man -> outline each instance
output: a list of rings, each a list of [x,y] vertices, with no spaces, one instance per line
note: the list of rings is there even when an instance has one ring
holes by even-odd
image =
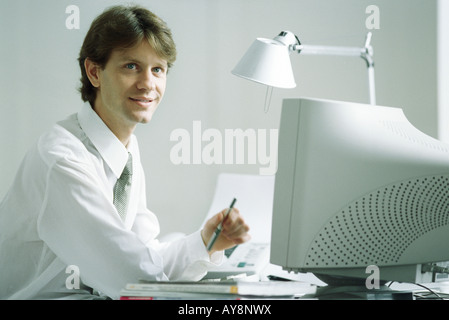
[[[208,267],[221,261],[223,250],[249,240],[248,228],[237,210],[233,209],[223,222],[223,230],[210,252],[206,251],[206,245],[218,224],[223,220],[225,210],[212,217],[201,230],[176,241],[165,243],[158,242],[159,225],[156,216],[146,208],[144,175],[139,156],[139,148],[133,132],[137,124],[150,121],[165,92],[168,71],[176,58],[176,50],[169,30],[163,21],[148,10],[138,7],[115,6],[107,10],[93,22],[81,49],[79,60],[82,74],[80,91],[85,104],[79,112],[58,123],[38,140],[37,145],[29,151],[24,159],[11,189],[0,204],[0,298],[18,299],[87,298],[118,298],[120,291],[126,284],[140,279],[161,280],[183,279],[198,280],[207,272]],[[121,198],[129,192],[128,200]],[[125,177],[131,177],[130,186]]]

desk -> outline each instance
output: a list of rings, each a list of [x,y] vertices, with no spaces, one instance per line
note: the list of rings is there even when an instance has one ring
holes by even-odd
[[[392,290],[392,293],[405,293],[402,296],[398,295],[394,299],[432,300],[444,300],[449,299],[449,280],[440,280],[432,283],[415,284],[409,283],[402,283],[396,282],[386,283],[387,292],[382,295],[375,296],[376,290],[364,290],[368,295],[364,297],[369,300],[382,299],[389,300],[388,291]],[[269,264],[261,274],[261,280],[267,280],[269,275],[274,275],[283,278],[295,281],[301,281],[310,283],[318,288],[325,288],[326,284],[311,273],[289,273],[285,271],[280,267],[275,265]],[[345,294],[344,290],[345,288],[336,289],[337,293],[332,296],[324,296],[319,298],[312,294],[305,292],[303,296],[296,296],[295,299],[302,300],[308,299],[337,300],[365,299],[354,294],[354,295]],[[300,291],[297,295],[301,295]]]
[[[444,300],[449,299],[449,281],[437,281],[439,282],[421,284],[421,285],[405,283],[401,283],[393,282],[389,287],[393,290],[409,290],[415,293],[415,299],[419,300],[423,299],[436,300]],[[437,295],[433,294],[436,293]]]

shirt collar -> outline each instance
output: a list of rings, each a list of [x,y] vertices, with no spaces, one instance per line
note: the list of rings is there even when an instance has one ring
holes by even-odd
[[[89,103],[85,103],[78,114],[79,123],[82,129],[98,151],[104,160],[113,172],[117,178],[119,178],[128,160],[128,150],[106,125],[93,109]]]

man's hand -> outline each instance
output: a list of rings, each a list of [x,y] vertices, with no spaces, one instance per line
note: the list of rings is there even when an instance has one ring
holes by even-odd
[[[213,252],[227,249],[250,240],[250,235],[248,234],[249,228],[237,209],[234,207],[222,223],[222,230],[214,245],[209,253],[212,254]],[[228,209],[225,209],[218,213],[207,221],[201,233],[204,244],[207,245],[219,223],[223,220]]]

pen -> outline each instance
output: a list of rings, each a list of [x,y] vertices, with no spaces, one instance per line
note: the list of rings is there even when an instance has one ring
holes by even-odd
[[[207,251],[210,251],[212,248],[215,242],[220,234],[222,230],[222,224],[232,209],[236,201],[236,198],[234,198],[231,204],[224,217],[217,227],[209,242],[207,246]]]

